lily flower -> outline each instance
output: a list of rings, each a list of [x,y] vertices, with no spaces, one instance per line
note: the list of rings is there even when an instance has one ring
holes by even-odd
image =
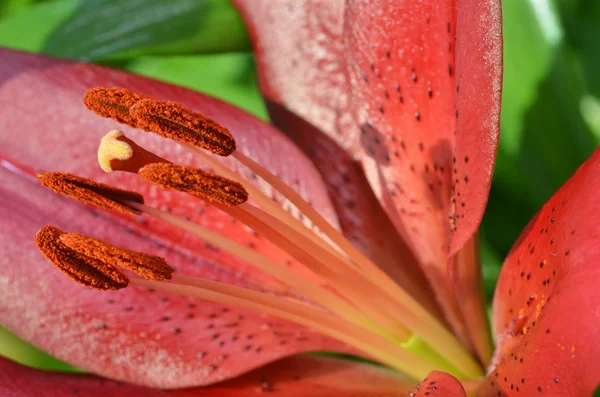
[[[178,87],[99,66],[0,49],[0,162],[1,232],[0,323],[34,345],[95,375],[60,374],[38,371],[1,359],[0,388],[4,395],[61,397],[70,395],[159,396],[168,388],[170,396],[240,396],[265,393],[284,396],[533,396],[591,396],[599,382],[600,294],[597,290],[600,223],[597,206],[600,177],[600,150],[596,151],[532,219],[505,260],[495,294],[490,328],[482,292],[476,233],[487,201],[498,141],[502,61],[500,4],[498,0],[445,2],[335,0],[289,1],[237,0],[253,38],[261,84],[275,127],[221,101]],[[335,355],[306,354],[327,351]]]

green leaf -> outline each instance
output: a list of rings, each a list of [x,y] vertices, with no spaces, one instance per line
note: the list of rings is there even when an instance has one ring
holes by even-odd
[[[501,259],[486,239],[482,238],[480,240],[480,248],[482,271],[482,275],[484,286],[485,295],[487,302],[491,302],[493,298],[495,287],[499,274],[502,263]]]
[[[254,114],[263,119],[267,119],[267,113],[257,87],[251,53],[232,53],[225,54],[159,57],[151,56],[138,58],[125,65],[125,69],[138,74],[163,80],[175,84],[184,86],[213,96],[233,104]]]
[[[575,0],[568,2],[562,0],[563,14],[569,43],[580,57],[583,69],[590,93],[597,97],[600,97],[600,76],[598,72],[600,69],[600,53],[598,50],[598,44],[600,41],[600,8],[597,0]]]
[[[600,100],[599,98],[589,95],[585,96],[581,99],[580,106],[581,113],[584,120],[594,135],[596,139],[597,144],[600,145]]]
[[[141,0],[133,1],[111,0],[80,0],[74,14],[56,29],[49,38],[42,51],[49,54],[75,59],[94,61],[119,58],[130,58],[141,55],[158,54],[209,53],[249,49],[249,42],[241,19],[228,0]]]
[[[508,153],[514,154],[518,151],[520,138],[523,133],[523,120],[525,112],[537,100],[537,88],[549,72],[554,54],[562,38],[562,31],[556,16],[549,7],[539,6],[547,1],[523,0],[503,0],[504,70],[503,94],[502,111],[502,133],[501,148]]]
[[[0,46],[35,52],[40,52],[45,45],[48,36],[64,22],[65,22],[74,11],[77,4],[76,0],[58,0],[37,4],[17,11],[0,19]]]
[[[31,5],[36,0],[5,0],[2,2],[0,2],[0,16],[7,15],[15,12],[27,7]]]

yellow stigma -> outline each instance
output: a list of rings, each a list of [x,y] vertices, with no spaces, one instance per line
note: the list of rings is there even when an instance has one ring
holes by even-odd
[[[123,132],[117,130],[113,130],[104,136],[101,141],[97,154],[98,161],[100,166],[105,172],[110,173],[114,171],[111,165],[111,161],[116,160],[127,161],[133,156],[133,149],[126,141],[118,139],[125,136]]]

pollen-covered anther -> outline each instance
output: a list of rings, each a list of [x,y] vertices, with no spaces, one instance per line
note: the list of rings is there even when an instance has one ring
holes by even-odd
[[[138,214],[141,212],[126,204],[128,202],[144,203],[143,196],[135,192],[116,188],[111,186],[95,182],[91,180],[66,173],[56,172],[44,172],[36,174],[36,176],[43,186],[51,189],[56,192],[84,202],[102,209],[113,210],[130,214]]]
[[[79,253],[66,246],[61,240],[61,236],[64,232],[58,228],[53,226],[47,225],[40,229],[35,236],[35,243],[40,252],[54,265],[74,281],[80,284],[99,290],[115,290],[124,288],[128,285],[129,279],[112,265]]]
[[[131,115],[135,117],[140,128],[150,131],[167,138],[205,149],[222,156],[228,156],[236,150],[236,143],[229,130],[209,118],[185,108],[180,104],[173,102],[158,101],[153,99],[145,99],[135,103],[130,110]]]
[[[132,140],[126,137],[124,133],[120,131],[114,130],[104,136],[101,141],[97,154],[98,161],[100,166],[105,172],[122,171],[137,173],[139,169],[148,164],[161,162],[168,163],[168,161],[146,150],[138,145]]]
[[[223,177],[198,169],[190,168],[172,164],[157,163],[146,166],[139,171],[139,175],[144,179],[152,183],[157,184],[165,188],[185,192],[203,199],[209,202],[233,206],[240,205],[248,200],[248,193],[244,187],[239,183]]]
[[[135,128],[144,128],[138,124],[138,121],[130,113],[129,109],[137,102],[145,98],[144,96],[130,91],[124,88],[105,88],[99,87],[86,90],[83,100],[84,104],[91,110],[103,117],[107,118],[111,118],[117,122],[131,126]]]
[[[163,258],[156,256],[126,249],[118,247],[92,237],[75,233],[65,233],[60,236],[61,241],[68,247],[81,254],[98,260],[106,263],[110,263],[125,269],[132,271],[145,278],[156,281],[170,280],[173,270]]]

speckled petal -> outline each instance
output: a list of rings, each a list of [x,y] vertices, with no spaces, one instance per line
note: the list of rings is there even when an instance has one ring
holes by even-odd
[[[586,397],[591,396],[600,383],[600,365],[597,360],[600,355],[600,296],[598,289],[600,270],[598,263],[600,255],[600,214],[598,210],[600,178],[600,148],[594,153],[543,207],[523,232],[504,263],[496,290],[493,309],[494,331],[498,345],[491,372],[480,396],[537,396]]]
[[[450,0],[440,1],[387,0],[378,2],[350,0],[346,11],[345,28],[346,62],[351,89],[350,108],[361,129],[362,161],[371,186],[398,230],[410,246],[424,270],[445,313],[454,330],[465,343],[474,338],[468,331],[468,315],[483,318],[483,313],[464,313],[454,291],[458,287],[448,276],[449,258],[459,250],[473,237],[486,204],[498,133],[502,54],[500,2],[496,0],[488,1]]]

